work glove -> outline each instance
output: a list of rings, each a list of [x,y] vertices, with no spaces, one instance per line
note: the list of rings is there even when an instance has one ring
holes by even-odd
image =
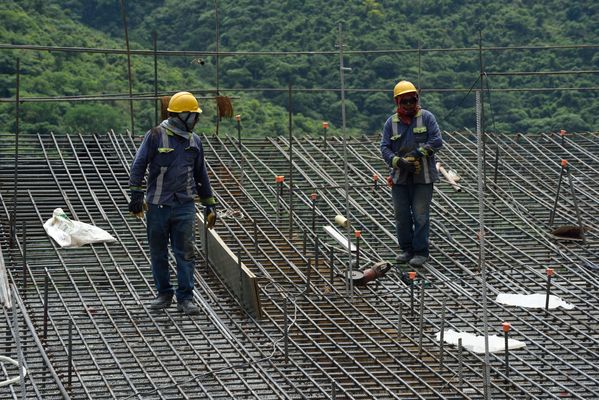
[[[428,157],[434,154],[434,150],[430,146],[425,144],[419,147],[406,155],[409,156],[419,159],[423,157]]]
[[[204,220],[207,229],[212,229],[216,223],[217,217],[216,205],[206,205],[204,209]]]
[[[404,157],[395,156],[392,161],[392,167],[400,169],[400,171],[406,171],[412,174],[419,174],[420,170],[420,161],[416,158],[412,156],[408,156]]]
[[[143,219],[145,211],[147,211],[147,205],[144,200],[144,192],[139,190],[131,190],[130,195],[130,201],[128,207],[130,214],[138,218]]]

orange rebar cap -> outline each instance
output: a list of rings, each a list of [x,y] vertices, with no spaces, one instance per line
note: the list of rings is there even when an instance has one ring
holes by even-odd
[[[409,273],[408,271],[408,276],[410,280],[414,280],[416,277],[417,273],[414,271],[410,271]]]
[[[359,230],[356,230],[354,233],[356,238],[360,238],[361,237],[361,233],[363,233]]]
[[[552,268],[547,268],[546,271],[547,276],[549,276],[549,277],[554,275],[554,269]]]
[[[561,129],[559,133],[561,137],[562,136],[565,136],[567,132],[565,131],[567,130]]]
[[[379,178],[378,174],[374,174],[373,176],[373,180],[376,181],[380,180],[379,179]]]
[[[322,125],[324,129],[328,129],[329,128],[329,124],[328,122],[324,122],[323,120]]]
[[[503,332],[509,332],[509,331],[511,327],[510,323],[508,322],[503,322],[502,324],[502,328]]]
[[[240,121],[241,117],[240,114],[239,114],[235,115],[235,117],[236,121]]]
[[[311,193],[310,197],[313,201],[317,199],[317,193]]]
[[[286,178],[282,175],[278,175],[276,176],[275,177],[275,182],[278,183],[282,183],[284,182],[284,178]]]
[[[561,162],[561,166],[562,168],[566,168],[568,164],[568,161],[566,159],[562,159]]]

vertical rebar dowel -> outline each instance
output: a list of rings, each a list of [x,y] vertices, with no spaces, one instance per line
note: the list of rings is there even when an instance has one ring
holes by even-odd
[[[577,221],[579,228],[580,232],[580,236],[582,239],[584,244],[585,240],[586,241],[584,232],[584,228],[582,224],[582,221],[580,212],[577,198],[574,190],[573,181],[570,172],[569,167],[567,167],[566,170],[568,177],[569,185],[574,204]]]
[[[458,338],[458,387],[462,388],[463,382],[463,355],[462,338]]]
[[[20,109],[20,58],[16,58],[16,79],[15,112],[15,149],[14,160],[13,183],[12,215],[11,215],[9,228],[10,232],[9,248],[13,248],[16,238],[16,222],[17,200],[18,165],[19,163],[19,131]]]
[[[304,230],[302,236],[302,251],[304,255],[306,254],[307,250],[307,231]]]
[[[43,339],[46,340],[47,338],[48,316],[48,304],[49,280],[48,271],[45,267],[44,286],[44,300],[43,333]]]
[[[18,365],[20,381],[22,399],[26,399],[25,381],[24,368],[24,359],[23,352],[21,347],[20,338],[20,333],[18,321],[17,310],[17,297],[16,288],[13,287],[12,296],[13,297],[12,302],[13,324],[13,331],[18,359]]]
[[[329,261],[330,267],[330,283],[332,287],[334,283],[334,247],[331,246],[330,251]]]
[[[311,196],[311,221],[312,233],[315,234],[316,232],[315,226],[316,222],[316,199],[316,195],[314,192]]]
[[[239,270],[239,294],[240,304],[243,312],[243,291],[243,273],[241,257],[241,246],[238,250],[237,254],[237,258]]]
[[[68,332],[68,387],[72,389],[72,328],[73,324],[71,319],[69,319]]]
[[[546,291],[546,297],[545,310],[547,314],[549,310],[549,305],[551,293],[551,279],[553,275],[554,271],[552,268],[547,268],[546,272],[547,276]]]
[[[157,126],[159,122],[158,120],[159,116],[159,109],[160,99],[158,99],[158,78],[157,55],[157,34],[155,30],[152,33],[153,52],[154,72],[154,94],[155,116],[155,126]]]
[[[503,322],[503,327],[505,343],[505,369],[506,383],[510,382],[509,381],[509,332],[510,324],[506,322],[504,324]]]
[[[239,114],[235,116],[236,121],[237,135],[238,145],[240,154],[240,156],[242,151],[241,142],[241,117]]]
[[[276,179],[277,184],[276,197],[276,220],[277,226],[280,222],[281,204],[280,196],[281,198],[283,187],[283,183],[281,177],[282,176],[277,176]]]
[[[557,208],[561,186],[562,181],[563,177],[564,170],[563,166],[561,169],[557,187],[556,195],[553,207],[551,211],[550,212],[549,221],[549,225],[553,225],[555,215]]]
[[[441,318],[440,333],[440,337],[439,360],[439,367],[440,371],[443,367],[444,355],[444,328],[445,324],[446,308],[447,298],[445,297],[443,298],[442,309]]]
[[[315,235],[314,238],[314,268],[317,272],[318,271],[319,263],[319,239],[317,235]]]
[[[334,381],[332,379],[331,381],[331,396],[332,400],[335,400],[336,398],[336,385]]]
[[[329,126],[328,122],[324,122],[322,123],[323,127],[323,143],[326,147],[327,139],[327,131]]]
[[[125,0],[120,0],[120,4],[125,36],[127,59],[128,82],[129,96],[130,115],[131,129],[131,136],[134,137],[134,109],[133,104],[132,81],[131,54],[130,49],[128,31],[127,16],[125,4]]]
[[[397,329],[397,333],[398,339],[401,338],[402,331],[402,327],[403,309],[403,304],[400,303],[398,309]]]
[[[28,284],[27,271],[27,247],[26,243],[27,243],[26,237],[27,231],[26,233],[27,228],[26,221],[23,221],[22,226],[23,256],[22,274],[23,290],[23,299],[27,300],[27,288]]]
[[[419,317],[419,348],[418,352],[419,356],[421,355],[422,351],[423,342],[423,338],[424,334],[423,329],[424,301],[424,296],[425,288],[423,280],[422,282],[421,280],[420,293]]]
[[[286,295],[284,298],[284,346],[285,364],[289,363],[288,362],[288,340],[289,342],[288,333],[288,299]]]
[[[253,226],[253,235],[254,247],[254,251],[257,256],[258,252],[258,230],[257,223],[255,219],[252,220]]]
[[[410,282],[410,318],[412,318],[414,314],[414,282],[413,278]]]
[[[312,267],[311,269],[312,259],[310,258],[308,258],[307,262],[307,266],[306,285],[306,291],[309,291],[311,288],[311,273]]]
[[[360,269],[360,244],[361,232],[359,231],[355,231],[356,243],[356,271],[359,271]]]

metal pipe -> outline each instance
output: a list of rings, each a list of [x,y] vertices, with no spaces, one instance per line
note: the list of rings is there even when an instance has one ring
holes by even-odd
[[[490,366],[489,345],[488,322],[487,297],[487,277],[485,257],[485,232],[486,230],[484,216],[484,208],[483,157],[484,159],[483,149],[484,141],[482,128],[483,124],[481,102],[482,90],[476,92],[477,140],[478,182],[479,216],[479,253],[478,268],[481,273],[482,297],[484,333],[485,339],[484,376],[484,386],[485,400],[489,400],[490,396]]]
[[[126,46],[127,58],[127,63],[128,83],[129,93],[130,101],[129,99],[130,111],[131,133],[132,138],[135,136],[134,123],[134,112],[133,103],[132,96],[133,98],[132,81],[131,54],[129,42],[127,16],[125,4],[125,0],[120,0],[121,15],[122,15],[124,29]]]
[[[347,142],[348,141],[346,129],[345,84],[344,74],[346,70],[351,70],[351,68],[344,67],[344,47],[342,31],[342,23],[338,23],[339,37],[338,41],[339,53],[339,65],[341,88],[341,102],[342,124],[343,147],[344,167],[344,181],[345,203],[345,210],[344,214],[348,220],[351,219],[349,197],[349,176]],[[352,257],[351,250],[350,222],[348,223],[346,228],[347,246],[347,263],[348,263],[346,275],[346,293],[351,301],[353,301]]]
[[[10,243],[9,247],[13,248],[16,237],[16,222],[17,200],[17,187],[18,177],[19,155],[19,140],[20,102],[20,58],[17,58],[16,63],[16,80],[15,115],[15,149],[14,160],[13,183],[13,196],[12,213],[10,221]]]
[[[27,267],[27,221],[22,221],[22,231],[23,253],[22,278],[23,288],[23,299],[27,299],[28,274]]]
[[[154,69],[154,95],[155,101],[154,99],[155,113],[155,126],[159,125],[159,113],[160,101],[158,101],[158,75],[157,52],[157,33],[154,29],[152,32],[153,55]]]
[[[292,114],[293,110],[292,99],[292,84],[289,80],[288,89],[288,119],[289,141],[289,202],[288,206],[289,210],[289,237],[292,238],[293,236],[293,217],[294,213],[293,208],[293,196],[294,192],[293,183],[293,131]]]

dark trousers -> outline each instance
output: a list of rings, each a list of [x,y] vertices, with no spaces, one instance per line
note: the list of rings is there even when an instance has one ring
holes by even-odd
[[[149,205],[147,216],[147,230],[153,276],[157,290],[159,294],[172,294],[174,290],[170,282],[170,273],[168,259],[168,245],[170,241],[177,265],[177,282],[176,297],[180,301],[193,298],[195,260],[194,247],[195,236],[194,235],[195,207],[193,201],[173,206]]]
[[[397,234],[399,246],[402,251],[416,255],[429,256],[430,206],[432,200],[433,184],[419,184],[409,183],[404,185],[396,184],[392,186],[392,194]]]

